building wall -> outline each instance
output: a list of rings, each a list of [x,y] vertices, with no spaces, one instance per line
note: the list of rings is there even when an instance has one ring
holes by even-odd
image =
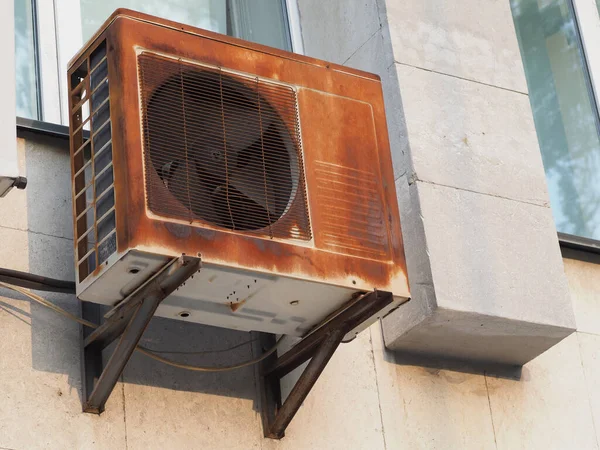
[[[380,324],[376,324],[351,343],[341,346],[280,442],[264,439],[256,406],[256,382],[252,368],[225,374],[198,374],[169,367],[134,354],[101,416],[80,413],[79,326],[11,292],[0,290],[0,449],[69,448],[143,449],[148,448],[331,449],[500,448],[571,448],[592,449],[600,447],[600,296],[600,262],[584,254],[568,253],[563,260],[579,330],[522,368],[522,372],[496,372],[459,363],[444,363],[434,360],[415,363],[385,349]],[[21,170],[30,180],[26,191],[15,191],[0,201],[0,266],[65,279],[74,279],[68,147],[65,140],[22,134],[18,141]],[[363,68],[370,67],[384,78],[388,108],[390,132],[397,152],[408,154],[405,129],[396,66],[384,48],[388,33],[382,5],[372,0],[345,3],[302,0],[298,3],[303,22],[306,52]],[[225,347],[249,340],[249,334],[156,318],[143,338],[149,347],[199,351]],[[320,18],[335,15],[352,40],[316,39],[306,30]],[[224,364],[253,357],[248,345],[226,355],[186,357],[185,362],[201,364]],[[44,293],[45,297],[76,313],[76,300],[70,296]],[[510,85],[512,74],[499,71],[497,79]],[[397,157],[397,173],[401,175],[409,162]],[[476,58],[465,62],[476,69]],[[460,99],[470,92],[457,90]]]

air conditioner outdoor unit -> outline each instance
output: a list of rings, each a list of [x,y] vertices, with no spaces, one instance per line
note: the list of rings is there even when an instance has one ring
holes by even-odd
[[[95,303],[113,306],[101,327],[84,337],[84,411],[99,412],[152,314],[170,318],[235,329],[303,337],[293,357],[279,358],[261,377],[280,377],[311,357],[304,383],[294,391],[276,419],[267,415],[265,435],[279,438],[341,339],[347,339],[409,298],[409,292],[381,84],[378,76],[126,10],[117,10],[69,65],[69,102],[77,296],[85,309]],[[96,374],[99,356],[85,353],[105,346],[122,332],[122,338],[102,375]],[[196,274],[176,272],[191,259],[203,265]],[[133,312],[144,295],[154,300],[146,300]]]
[[[172,259],[183,254],[201,257],[202,270],[162,302],[155,314],[165,317],[235,329],[303,336],[359,293],[378,290],[392,293],[394,300],[378,317],[410,298],[380,79],[374,75],[127,10],[118,10],[69,64],[69,99],[77,296],[83,301],[115,306]]]

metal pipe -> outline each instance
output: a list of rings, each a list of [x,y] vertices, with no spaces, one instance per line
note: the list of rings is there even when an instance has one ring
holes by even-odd
[[[10,269],[0,268],[0,281],[10,284],[30,289],[43,291],[64,293],[71,294],[75,294],[75,283],[73,282],[55,279],[38,275]]]

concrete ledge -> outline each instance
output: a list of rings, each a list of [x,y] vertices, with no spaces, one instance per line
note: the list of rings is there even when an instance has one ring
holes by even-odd
[[[559,248],[549,208],[508,199],[417,181],[408,186],[398,179],[397,188],[403,213],[407,258],[413,300],[383,319],[383,329],[386,346],[392,350],[405,353],[505,365],[523,365],[574,332],[576,327]]]
[[[487,370],[497,370],[497,366],[521,366],[538,356],[574,332],[574,329],[544,324],[520,321],[474,313],[441,309],[436,309],[420,323],[396,338],[399,331],[392,320],[384,320],[384,336],[387,347],[406,356],[412,356],[412,362],[418,361],[420,365],[427,365],[450,360],[476,362],[478,367],[483,367]]]

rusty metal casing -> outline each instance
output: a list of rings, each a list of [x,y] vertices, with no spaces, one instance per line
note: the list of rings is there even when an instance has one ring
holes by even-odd
[[[211,302],[228,308],[200,321],[233,328],[287,331],[258,323],[279,320],[270,311],[275,293],[263,308],[264,314],[247,326],[238,326],[234,314],[251,316],[273,280],[293,280],[289,297],[279,300],[288,307],[302,283],[339,289],[339,297],[349,299],[352,293],[380,290],[394,294],[394,307],[410,298],[381,84],[375,75],[120,8],[71,61],[68,68],[73,201],[78,296],[84,300],[113,304],[126,296],[168,258],[183,254],[200,255],[209,275],[205,283],[224,272],[235,285],[253,281],[260,286],[241,295],[232,289]],[[341,299],[328,304],[327,289],[311,308],[318,310],[315,316],[301,314],[295,334],[301,335],[340,306]],[[176,310],[190,309],[189,301],[162,314],[173,317]],[[219,313],[232,316],[219,322]]]

